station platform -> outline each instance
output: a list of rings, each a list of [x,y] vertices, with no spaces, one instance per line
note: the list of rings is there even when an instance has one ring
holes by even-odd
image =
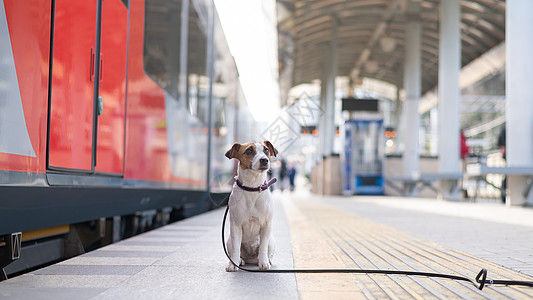
[[[474,278],[483,267],[488,270],[488,279],[533,280],[533,210],[526,208],[508,208],[500,204],[452,202],[433,199],[355,196],[351,197],[321,197],[302,192],[294,193],[275,191],[274,233],[277,245],[273,263],[273,269],[342,268],[405,270],[452,274]],[[249,299],[382,299],[386,298],[443,299],[457,298],[476,299],[516,299],[533,298],[533,288],[513,286],[487,285],[481,292],[468,282],[418,276],[349,274],[273,274],[224,271],[228,262],[221,245],[221,226],[224,208],[216,210],[169,225],[30,273],[0,282],[0,299]]]

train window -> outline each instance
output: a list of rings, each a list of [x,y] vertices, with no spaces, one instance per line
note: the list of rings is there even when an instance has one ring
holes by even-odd
[[[196,116],[203,121],[207,122],[207,104],[208,90],[207,65],[207,29],[205,7],[199,7],[196,1],[189,1],[187,49],[187,87],[178,87],[180,64],[180,50],[181,16],[182,0],[147,0],[145,12],[144,62],[145,72],[161,87],[176,99],[179,99],[180,89],[184,88],[188,89],[187,104],[192,115]],[[202,19],[197,11],[204,12]]]
[[[226,126],[226,99],[224,98],[220,98],[216,97],[212,100],[214,100],[213,115],[214,115],[213,119],[213,123],[215,130],[215,134],[219,135],[222,128]]]
[[[145,9],[144,59],[143,60],[145,72],[160,86],[177,99],[178,99],[179,60],[181,17],[180,12],[182,7],[181,0],[146,0]]]
[[[196,6],[194,10],[191,6],[189,13],[188,55],[188,88],[189,92],[188,105],[191,114],[196,116],[205,123],[207,123],[208,97],[209,82],[207,74],[207,26],[198,15],[197,11],[204,11],[200,8]]]

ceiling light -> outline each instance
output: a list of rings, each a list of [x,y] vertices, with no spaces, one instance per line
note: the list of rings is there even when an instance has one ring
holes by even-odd
[[[396,43],[395,39],[391,37],[387,36],[385,36],[380,39],[380,46],[383,51],[388,53],[393,51],[395,49]]]
[[[378,63],[375,61],[370,60],[366,62],[364,67],[366,72],[371,73],[376,73],[378,71],[379,67]]]

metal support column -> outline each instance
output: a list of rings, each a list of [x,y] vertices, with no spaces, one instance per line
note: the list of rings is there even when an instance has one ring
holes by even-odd
[[[318,155],[320,161],[324,157],[326,152],[325,149],[326,148],[325,143],[326,139],[325,138],[326,127],[325,129],[327,114],[325,113],[320,116],[318,124],[319,138],[319,148]],[[320,101],[320,108],[324,113],[328,109],[326,108],[327,104],[327,72],[322,72],[321,75]],[[324,52],[326,53],[325,58],[323,62],[323,70],[327,70],[328,61],[327,56],[328,49],[324,46]]]
[[[408,15],[409,19],[406,31],[406,44],[405,42],[406,51],[404,77],[405,101],[403,107],[402,115],[404,127],[403,130],[404,150],[402,160],[402,173],[405,178],[417,178],[419,175],[419,129],[420,125],[419,106],[419,101],[421,93],[421,27],[418,14],[420,10],[420,3],[410,1],[408,7]],[[416,192],[411,190],[410,194],[414,196]]]
[[[215,5],[214,0],[211,0],[209,9],[208,34],[207,57],[207,72],[209,79],[208,102],[208,114],[207,127],[208,131],[207,142],[207,163],[206,190],[209,194],[211,190],[211,169],[212,153],[211,155],[212,144],[213,120],[213,92],[215,72],[214,68],[215,60],[215,47],[214,43],[215,37]],[[200,203],[199,207],[202,205]]]
[[[507,0],[506,7],[506,133],[507,167],[533,167],[533,124],[533,90],[531,86],[533,79],[533,59],[531,55],[533,51],[533,9],[533,1],[527,0]],[[524,188],[527,184],[527,177],[518,175],[508,175],[508,192],[507,205],[521,205],[533,203],[533,193],[529,193],[528,200],[523,195]]]
[[[335,78],[337,74],[338,65],[337,61],[338,45],[338,21],[334,14],[331,18],[331,39],[329,45],[324,47],[323,73],[321,79],[321,92],[320,103],[321,109],[325,112],[321,117],[319,121],[319,140],[320,144],[319,151],[319,158],[316,175],[316,193],[323,194],[328,191],[331,191],[331,186],[330,174],[326,174],[333,168],[328,167],[331,163],[331,156],[333,152],[335,133]]]
[[[317,168],[316,173],[316,186],[315,190],[317,194],[323,194],[323,181],[324,177],[323,173],[324,169],[324,159],[326,151],[326,137],[325,133],[326,131],[326,113],[320,116],[318,124],[319,139],[318,156],[317,164],[315,168]],[[322,71],[321,78],[320,101],[320,109],[325,112],[326,110],[327,96],[326,98],[327,86],[327,73]],[[326,54],[323,63],[323,70],[327,69],[328,59]],[[329,49],[325,48],[324,50],[327,54],[328,50]]]
[[[459,162],[460,152],[459,138],[460,128],[460,98],[459,75],[461,63],[460,0],[448,0],[446,1],[441,1],[440,20],[439,58],[438,95],[439,99],[438,106],[438,153],[439,159],[438,164],[440,173],[456,173],[461,171]],[[440,185],[444,198],[449,198],[456,199],[459,195],[456,188],[451,188],[458,183],[447,180],[441,180]]]
[[[337,34],[338,22],[336,16],[331,16],[331,37],[329,50],[326,59],[328,60],[327,67],[326,96],[325,126],[325,151],[324,156],[329,157],[333,153],[333,149],[335,133],[335,79],[337,74],[338,64],[338,60],[337,56],[338,50],[338,32]]]

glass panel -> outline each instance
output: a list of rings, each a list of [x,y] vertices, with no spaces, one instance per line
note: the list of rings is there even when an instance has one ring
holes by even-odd
[[[188,107],[192,115],[196,116],[205,124],[207,124],[208,98],[209,81],[207,75],[207,30],[201,20],[196,10],[193,6],[189,11],[189,24],[188,47],[188,82],[189,98]]]
[[[145,24],[144,47],[144,60],[143,60],[145,72],[161,87],[178,100],[179,51],[180,47],[180,39],[181,17],[180,13],[182,4],[180,0],[147,0],[145,8]]]

